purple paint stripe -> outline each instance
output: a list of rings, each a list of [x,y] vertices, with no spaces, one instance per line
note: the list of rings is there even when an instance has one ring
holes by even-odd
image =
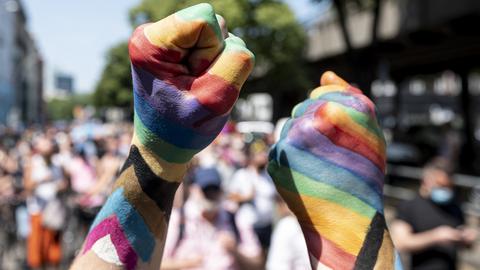
[[[128,240],[125,236],[117,217],[113,215],[105,219],[101,222],[88,234],[83,254],[90,250],[96,241],[109,234],[120,260],[125,266],[127,270],[131,270],[135,269],[138,259],[137,255],[131,246]]]
[[[221,116],[216,115],[200,103],[197,98],[192,95],[186,95],[180,90],[173,85],[158,79],[150,73],[132,64],[132,75],[134,90],[138,95],[143,97],[152,108],[156,110],[162,115],[171,120],[176,122],[185,127],[192,128],[197,132],[202,134],[209,135],[216,133],[223,128],[225,122],[225,118],[228,118],[228,114]]]
[[[311,116],[294,119],[292,127],[287,134],[288,143],[303,150],[306,150],[319,157],[327,161],[345,169],[368,181],[376,186],[381,191],[383,188],[383,183],[384,175],[380,169],[372,162],[359,154],[342,147],[335,145],[330,139],[314,128],[312,124],[313,120],[313,115],[309,115]]]
[[[332,93],[328,93],[320,97],[319,99],[327,101],[336,102],[343,105],[347,107],[350,107],[354,109],[359,112],[369,115],[371,115],[371,113],[370,108],[366,105],[364,101],[363,101],[353,93],[343,92],[336,92]]]

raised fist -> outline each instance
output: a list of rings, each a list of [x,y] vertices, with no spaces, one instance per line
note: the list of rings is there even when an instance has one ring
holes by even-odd
[[[312,91],[310,98],[293,108],[292,118],[287,121],[282,131],[280,140],[271,150],[268,170],[274,181],[277,189],[299,221],[306,240],[313,269],[367,269],[394,269],[396,254],[386,226],[383,214],[383,189],[385,166],[385,141],[376,119],[374,104],[359,90],[351,86],[332,72],[325,72],[321,79],[321,86]]]
[[[176,189],[182,180],[189,162],[193,156],[211,143],[222,129],[245,81],[253,67],[254,56],[246,47],[244,41],[226,32],[225,21],[207,4],[200,4],[180,11],[158,22],[137,27],[130,40],[129,45],[134,91],[135,126],[131,151],[115,184],[112,193],[96,217],[86,238],[82,251],[71,269],[159,269],[165,240],[169,217]]]
[[[162,162],[182,166],[190,160],[192,156],[210,144],[222,129],[239,94],[240,89],[254,66],[254,57],[241,39],[228,33],[225,28],[223,19],[215,13],[210,4],[200,4],[177,12],[156,23],[142,25],[136,29],[129,43],[129,48],[133,77],[135,108],[135,128],[134,143],[142,152],[150,154]]]

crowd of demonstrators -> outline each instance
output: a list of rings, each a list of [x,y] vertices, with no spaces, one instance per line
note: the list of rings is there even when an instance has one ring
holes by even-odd
[[[236,131],[233,125],[228,125],[212,144],[195,157],[184,181],[176,195],[170,220],[161,270],[186,269],[288,269],[297,270],[310,269],[309,259],[305,242],[299,224],[286,205],[278,196],[272,180],[266,170],[268,163],[268,151],[273,142],[271,133],[242,134]]]
[[[17,132],[5,129],[0,130],[0,216],[2,223],[0,230],[0,269],[64,269],[78,252],[90,225],[111,191],[114,180],[129,152],[132,130],[131,123],[104,124],[83,120],[61,125],[27,129]],[[279,201],[274,185],[266,170],[268,159],[268,150],[273,142],[272,135],[263,133],[245,134],[236,131],[234,124],[229,123],[213,144],[195,157],[182,185],[177,193],[170,221],[162,269],[276,269],[280,260],[290,266],[283,269],[309,269],[308,258],[304,241],[299,230],[294,231],[296,222],[295,218],[286,212],[286,206]],[[300,250],[285,256],[285,248]],[[280,217],[279,227],[274,230],[274,225]]]
[[[50,126],[40,130],[32,128],[17,132],[1,129],[0,144],[0,251],[0,269],[64,269],[79,251],[91,223],[111,191],[114,180],[129,152],[132,130],[132,123],[100,124],[93,121],[79,121],[69,125]],[[278,195],[271,179],[266,170],[268,163],[268,150],[273,142],[273,135],[264,133],[242,134],[230,122],[212,144],[194,158],[183,183],[177,192],[172,210],[161,269],[291,269],[295,270],[310,269],[307,248],[298,222]],[[411,253],[412,268],[430,265],[435,269],[450,269],[456,262],[456,250],[462,246],[468,246],[476,237],[475,231],[463,228],[464,218],[452,195],[452,184],[448,170],[441,161],[437,160],[426,166],[419,195],[415,200],[402,204],[398,210],[398,219],[393,223],[392,234],[399,250]]]
[[[59,125],[40,128],[30,128],[19,131],[8,129],[0,129],[0,219],[2,223],[0,230],[0,269],[63,269],[78,251],[90,224],[109,193],[116,175],[128,152],[130,142],[131,124],[99,124],[93,121],[76,121],[69,125]]]

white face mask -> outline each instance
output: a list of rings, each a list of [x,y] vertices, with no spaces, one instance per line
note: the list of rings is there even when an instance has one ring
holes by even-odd
[[[436,187],[431,190],[430,197],[433,202],[440,205],[444,205],[450,203],[453,198],[454,193],[453,193],[452,189],[443,187]]]

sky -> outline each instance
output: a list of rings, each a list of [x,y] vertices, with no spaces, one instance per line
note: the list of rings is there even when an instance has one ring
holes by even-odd
[[[29,30],[33,35],[45,62],[45,68],[46,91],[50,90],[54,72],[61,72],[73,75],[75,79],[75,87],[78,92],[87,92],[92,91],[101,74],[105,61],[105,54],[111,46],[129,37],[131,30],[128,20],[128,10],[138,2],[137,0],[87,0],[73,1],[51,0],[22,0],[27,16]]]
[[[57,72],[70,74],[74,76],[75,82],[74,86],[77,93],[84,93],[93,91],[100,76],[105,63],[105,55],[109,48],[121,41],[128,39],[132,30],[128,21],[128,10],[139,2],[139,0],[79,0],[75,1],[55,0],[22,0],[27,17],[28,27],[34,38],[45,62],[45,88],[48,94],[52,88],[53,74]],[[291,6],[300,21],[305,21],[314,15],[308,0],[287,0],[286,2]]]

